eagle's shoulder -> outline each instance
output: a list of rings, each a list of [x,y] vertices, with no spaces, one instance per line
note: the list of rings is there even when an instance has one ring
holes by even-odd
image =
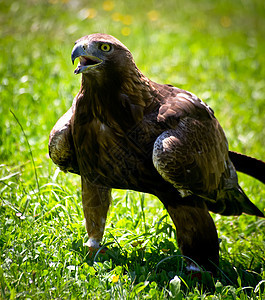
[[[208,119],[215,119],[213,110],[205,103],[202,100],[192,93],[182,89],[175,87],[171,85],[160,85],[158,86],[160,106],[157,118],[158,122],[163,122],[172,121],[173,119],[177,120],[183,117],[187,116],[199,120]]]

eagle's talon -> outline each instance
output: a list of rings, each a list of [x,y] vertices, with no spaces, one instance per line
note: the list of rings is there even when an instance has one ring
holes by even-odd
[[[88,247],[89,251],[89,252],[93,253],[93,254],[98,252],[99,248]],[[109,248],[105,247],[101,249],[100,249],[99,253],[101,254],[105,254],[108,249]]]
[[[84,246],[87,246],[88,248],[88,255],[90,258],[97,254],[97,253],[103,255],[107,254],[106,253],[109,249],[107,247],[103,247],[101,250],[99,246],[99,248],[97,248],[89,246],[88,246],[84,244]],[[99,253],[98,250],[100,249]]]
[[[210,271],[188,271],[188,274],[192,280],[195,279],[199,279],[197,280],[202,281],[205,276],[213,278],[214,276],[212,272]]]

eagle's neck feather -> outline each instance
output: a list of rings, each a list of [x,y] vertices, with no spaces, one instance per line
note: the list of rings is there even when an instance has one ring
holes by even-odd
[[[132,69],[127,70],[122,75],[117,78],[110,78],[110,80],[100,80],[96,77],[88,77],[84,75],[82,77],[81,89],[77,97],[77,104],[78,108],[76,112],[82,112],[82,114],[87,114],[87,120],[99,119],[103,123],[110,126],[117,126],[125,128],[133,126],[138,122],[142,120],[146,108],[153,102],[156,91],[151,81],[141,73],[138,68]]]

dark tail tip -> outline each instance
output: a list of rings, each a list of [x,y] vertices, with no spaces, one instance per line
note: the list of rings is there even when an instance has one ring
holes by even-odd
[[[252,157],[239,153],[231,151],[229,151],[229,156],[231,160],[237,171],[242,172],[257,179],[263,183],[265,184],[265,162],[262,161]]]
[[[243,212],[250,215],[253,215],[264,218],[265,217],[262,211],[257,208],[256,205],[253,204],[241,188],[241,187],[238,186],[238,189],[240,193],[240,196],[236,199],[241,203]]]

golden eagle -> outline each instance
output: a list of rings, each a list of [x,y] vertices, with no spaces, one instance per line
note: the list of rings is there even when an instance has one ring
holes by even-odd
[[[72,52],[72,63],[78,58],[79,62],[74,74],[82,73],[81,87],[73,102],[72,106],[66,114],[59,119],[50,134],[49,151],[51,159],[65,172],[69,171],[80,175],[82,183],[82,200],[87,232],[89,237],[88,245],[93,248],[98,248],[102,239],[108,210],[111,200],[111,188],[129,189],[152,194],[158,197],[166,208],[176,227],[178,244],[183,254],[192,259],[187,261],[187,270],[195,270],[194,261],[207,270],[214,271],[219,259],[219,249],[217,232],[209,211],[225,215],[239,215],[243,213],[264,217],[263,213],[250,201],[239,185],[236,170],[244,172],[265,182],[265,164],[261,161],[228,150],[228,144],[223,130],[215,117],[212,109],[192,93],[166,84],[158,84],[147,78],[137,67],[130,51],[117,38],[104,34],[92,34],[77,40]]]

